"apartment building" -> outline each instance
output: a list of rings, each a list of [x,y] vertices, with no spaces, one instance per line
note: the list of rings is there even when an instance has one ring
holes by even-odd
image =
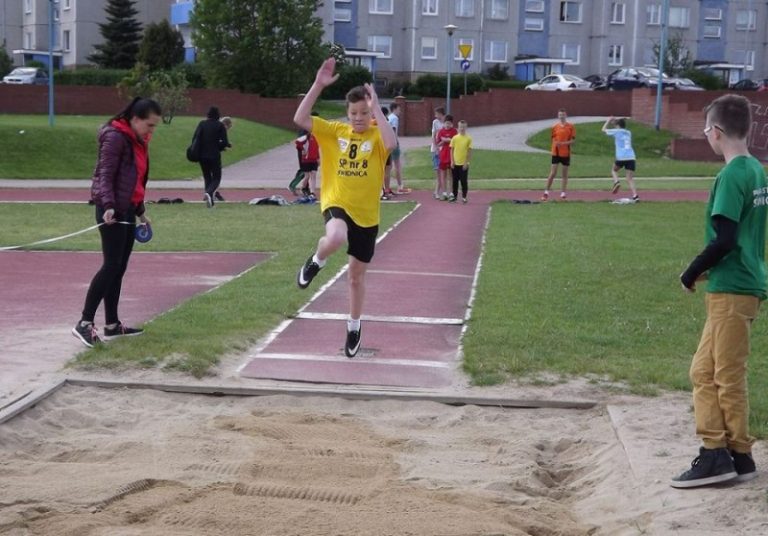
[[[103,41],[98,24],[106,22],[105,7],[108,0],[1,0],[3,14],[1,39],[17,65],[23,64],[27,61],[36,60],[47,63],[49,44],[49,7],[53,7],[54,40],[53,45],[55,66],[64,68],[88,64],[87,58],[94,50],[94,45]],[[173,0],[135,0],[135,7],[138,11],[137,20],[143,25],[168,18],[169,10]]]
[[[469,72],[485,72],[494,65],[508,66],[511,74],[524,72],[515,68],[516,63],[534,63],[534,69],[526,71],[528,78],[539,78],[551,72],[565,72],[584,76],[594,73],[606,74],[619,67],[654,64],[653,46],[661,41],[663,0],[359,0],[334,0],[334,40],[348,47],[381,52],[377,67],[382,75],[412,78],[424,73],[444,73],[448,66],[449,39],[445,26],[456,25],[451,41],[451,69],[458,73],[461,59],[458,44],[472,44]],[[741,77],[758,78],[768,76],[767,44],[768,4],[754,0],[670,0],[669,35],[680,36],[695,61],[718,65],[727,71],[732,81]]]

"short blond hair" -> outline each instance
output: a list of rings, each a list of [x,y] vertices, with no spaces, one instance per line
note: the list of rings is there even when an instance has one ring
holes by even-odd
[[[231,117],[227,116],[220,118],[220,122],[227,128],[231,127],[233,123]]]

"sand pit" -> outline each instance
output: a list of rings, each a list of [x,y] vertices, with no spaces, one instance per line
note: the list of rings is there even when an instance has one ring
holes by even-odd
[[[745,484],[697,491],[678,491],[667,487],[667,478],[688,463],[696,444],[689,434],[690,419],[684,396],[647,399],[624,398],[615,405],[584,411],[452,407],[428,402],[350,401],[335,398],[276,396],[243,398],[161,393],[156,391],[67,386],[0,428],[0,534],[17,536],[240,535],[492,535],[767,534],[766,476]],[[768,459],[762,443],[756,451],[758,462]]]

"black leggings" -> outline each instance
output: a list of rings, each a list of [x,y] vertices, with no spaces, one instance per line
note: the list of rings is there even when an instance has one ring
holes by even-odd
[[[117,223],[99,226],[99,230],[101,237],[103,264],[91,281],[86,297],[81,320],[93,322],[99,304],[104,300],[105,324],[113,324],[119,322],[118,307],[121,292],[122,282],[133,247],[135,239],[135,214],[132,207],[126,214],[115,213],[116,222],[126,221],[132,223],[128,225]],[[96,223],[103,223],[104,208],[96,206]]]
[[[220,186],[222,175],[222,169],[221,158],[215,159],[200,159],[200,166],[203,174],[205,190],[212,198]]]
[[[458,189],[459,183],[461,183],[462,197],[466,198],[468,189],[468,169],[464,169],[463,166],[454,166],[452,169],[452,176],[453,180],[452,185],[454,198],[458,197]]]

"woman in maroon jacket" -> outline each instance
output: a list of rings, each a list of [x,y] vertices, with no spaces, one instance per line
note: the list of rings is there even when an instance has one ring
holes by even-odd
[[[145,214],[144,196],[149,172],[148,147],[152,132],[161,119],[161,108],[154,100],[137,97],[124,110],[109,121],[101,128],[98,136],[99,146],[98,158],[92,181],[91,198],[96,206],[96,222],[103,225],[99,227],[103,256],[103,264],[91,281],[86,297],[81,319],[72,330],[73,335],[90,348],[102,340],[94,325],[94,318],[99,304],[104,301],[105,325],[103,338],[107,340],[124,335],[140,335],[144,330],[124,326],[118,317],[118,306],[123,278],[135,240],[136,216],[144,223],[150,223]]]

